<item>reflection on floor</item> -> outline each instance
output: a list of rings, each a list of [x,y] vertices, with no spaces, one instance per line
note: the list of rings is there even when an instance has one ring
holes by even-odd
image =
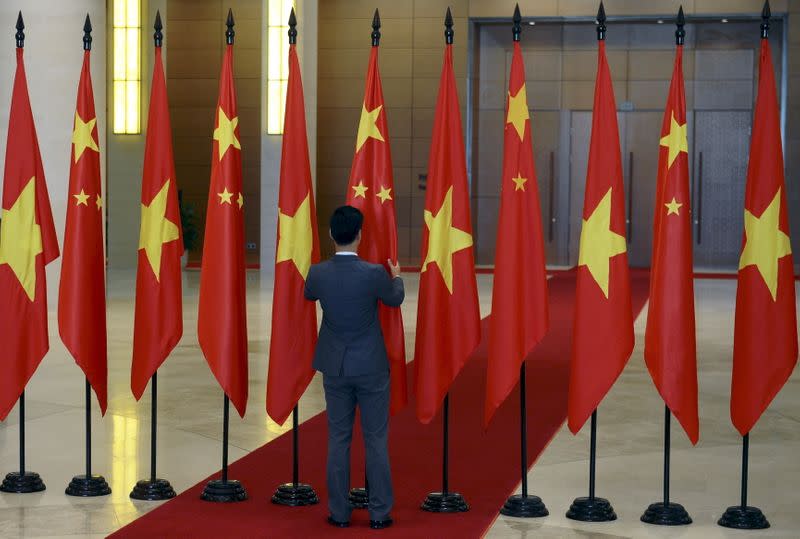
[[[586,494],[588,433],[572,436],[565,428],[553,441],[529,476],[531,492],[542,496],[552,515],[539,521],[499,517],[487,537],[732,537],[741,535],[713,524],[725,507],[739,501],[740,440],[728,420],[728,407],[735,280],[700,280],[696,282],[700,383],[701,442],[693,449],[677,426],[673,430],[672,499],[685,505],[696,522],[688,528],[670,529],[651,527],[639,522],[641,512],[661,495],[663,406],[651,384],[641,355],[646,311],[637,319],[637,346],[628,368],[599,410],[598,495],[610,498],[620,518],[614,523],[588,525],[569,521],[563,515],[573,497]],[[149,475],[150,441],[149,390],[138,404],[130,395],[129,380],[133,311],[133,274],[113,272],[109,275],[109,411],[102,419],[94,402],[93,470],[106,476],[114,493],[107,497],[82,500],[62,494],[72,476],[84,472],[83,378],[57,337],[55,308],[51,309],[51,350],[27,388],[26,396],[27,468],[41,474],[48,488],[43,493],[24,495],[0,494],[0,537],[103,537],[156,505],[150,502],[134,502],[127,497],[135,481]],[[196,340],[198,273],[188,272],[185,283],[184,339],[159,373],[159,475],[169,479],[179,492],[220,468],[222,395],[203,359]],[[759,536],[796,537],[800,526],[793,493],[800,478],[800,379],[796,373],[751,434],[750,502],[764,509],[773,526]],[[248,273],[248,325],[250,341],[250,402],[245,420],[232,416],[230,456],[234,460],[288,430],[266,418],[265,403],[271,279]],[[18,413],[16,409],[0,427],[0,473],[18,469]],[[418,278],[407,276],[408,299],[404,307],[408,351],[413,349]],[[320,379],[315,379],[300,404],[301,422],[324,408]],[[491,275],[478,275],[482,316],[490,311]]]

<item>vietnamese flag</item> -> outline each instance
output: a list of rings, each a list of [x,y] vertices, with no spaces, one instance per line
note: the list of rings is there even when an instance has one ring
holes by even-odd
[[[730,406],[732,423],[743,436],[749,432],[789,377],[796,363],[798,354],[795,288],[791,250],[779,114],[772,57],[768,38],[762,38],[759,65],[758,93],[754,115],[745,197],[743,246],[739,266],[736,302],[731,399]]]
[[[597,407],[622,371],[632,352],[634,339],[628,263],[626,251],[625,224],[625,201],[615,100],[609,67],[607,62],[604,39],[598,42],[598,66],[594,98],[592,128],[588,162],[576,284],[576,299],[568,405],[568,422],[571,432],[576,433]]]
[[[415,345],[416,413],[421,422],[428,423],[432,420],[454,380],[480,340],[480,317],[474,266],[472,229],[470,216],[469,195],[460,111],[453,68],[452,44],[448,43],[445,48],[430,150],[421,251],[423,262],[421,269],[417,319],[417,336]]]
[[[524,63],[519,42],[514,40],[505,121],[504,156],[501,183],[501,195],[496,247],[492,311],[489,321],[489,348],[484,423],[488,424],[497,408],[507,397],[519,379],[521,366],[526,357],[545,335],[549,324],[545,260],[539,195],[533,154],[531,129],[524,70]]]
[[[248,353],[245,278],[244,237],[241,149],[233,71],[233,46],[231,38],[226,46],[220,75],[219,94],[215,115],[215,128],[213,132],[211,175],[207,209],[200,283],[198,320],[198,340],[207,362],[218,382],[241,416],[245,415],[248,393]]]
[[[647,321],[644,356],[651,377],[666,405],[679,421],[693,444],[697,443],[699,434],[693,278],[691,214],[690,208],[686,109],[682,59],[684,45],[677,45],[673,73],[661,131],[657,177],[653,247],[650,282],[650,298]]]
[[[149,381],[181,338],[183,332],[182,315],[181,258],[184,249],[181,234],[181,224],[172,146],[172,137],[161,49],[159,44],[155,49],[154,63],[144,156],[141,203],[141,221],[137,271],[131,388],[136,400],[140,399]],[[161,26],[160,14],[156,14],[156,26]]]
[[[289,52],[289,67],[280,173],[277,244],[274,279],[270,349],[267,386],[267,412],[277,423],[283,424],[300,398],[313,377],[312,360],[317,341],[317,327],[316,304],[304,298],[305,281],[311,264],[318,262],[320,257],[315,208],[308,152],[302,81],[295,43],[290,41]],[[294,20],[294,10],[291,11],[290,26]]]
[[[6,418],[49,348],[47,308],[47,290],[45,266],[60,255],[28,92],[22,46],[18,45],[16,52],[16,69],[11,99],[2,196],[2,219],[0,229],[0,330],[0,421]],[[22,27],[21,12],[16,26]]]
[[[103,221],[100,163],[97,123],[90,70],[90,50],[85,50],[79,84],[73,131],[66,219],[58,308],[59,333],[65,346],[83,371],[96,394],[103,414],[107,406],[107,347]]]
[[[347,193],[347,203],[362,211],[365,221],[358,255],[366,261],[386,266],[388,260],[397,261],[397,229],[393,173],[386,111],[378,65],[378,43],[372,46],[366,80],[365,90]],[[391,391],[390,410],[393,415],[408,403],[404,331],[401,309],[380,304],[379,317],[390,364],[391,374]]]

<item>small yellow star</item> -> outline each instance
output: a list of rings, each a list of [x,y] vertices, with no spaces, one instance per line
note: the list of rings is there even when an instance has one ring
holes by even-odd
[[[233,193],[229,192],[228,193],[227,187],[225,187],[222,193],[217,193],[220,198],[220,204],[228,203],[229,205],[232,204],[232,199]]]
[[[525,184],[528,180],[527,178],[523,178],[519,172],[518,171],[517,177],[513,177],[512,179],[515,184],[515,191],[519,191],[520,190],[525,191]]]
[[[99,193],[97,196],[96,194],[96,204],[99,211],[102,207],[103,205],[102,198]]]
[[[391,192],[391,188],[388,188],[382,185],[380,191],[375,195],[381,200],[381,204],[382,204],[387,200],[392,200]]]
[[[221,160],[229,147],[232,146],[237,149],[241,149],[240,142],[236,136],[235,131],[238,124],[238,117],[228,118],[220,106],[218,110],[218,126],[213,133],[213,139],[218,141],[218,158]]]
[[[87,201],[90,197],[90,195],[86,194],[82,188],[81,193],[77,194],[73,195],[73,196],[76,200],[76,206],[81,204],[87,206],[88,208],[88,203]]]
[[[687,127],[686,123],[682,124],[678,124],[673,111],[670,124],[670,132],[660,139],[660,146],[668,147],[668,168],[671,167],[674,161],[681,152],[688,152],[687,131]]]
[[[516,95],[512,96],[510,92],[508,92],[509,99],[508,104],[508,110],[506,124],[512,123],[521,141],[524,139],[525,131],[525,122],[530,118],[527,102],[526,85],[522,84]]]
[[[93,118],[86,122],[81,119],[77,111],[75,112],[74,128],[72,138],[72,143],[74,146],[74,162],[77,162],[86,148],[99,152],[98,146],[92,134],[94,128],[97,120]]]
[[[240,209],[243,207],[244,201],[243,195],[240,191],[238,198],[237,199],[237,203]]]
[[[663,204],[667,207],[667,215],[675,214],[676,215],[680,215],[679,210],[683,204],[677,202],[675,197],[673,197],[671,202]]]
[[[376,123],[380,114],[383,105],[378,106],[372,110],[368,111],[364,102],[362,108],[357,136],[356,149],[357,153],[365,143],[369,137],[381,141],[385,141]]]
[[[352,188],[355,192],[354,198],[358,197],[367,198],[365,197],[366,191],[369,189],[363,183],[363,181],[360,181],[358,185],[352,186]]]

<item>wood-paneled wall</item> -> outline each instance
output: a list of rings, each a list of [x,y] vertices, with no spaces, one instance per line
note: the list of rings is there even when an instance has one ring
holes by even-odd
[[[259,203],[260,197],[261,57],[262,0],[168,0],[165,39],[167,50],[167,84],[173,132],[176,171],[178,184],[183,193],[183,201],[195,207],[201,230],[204,225],[210,175],[212,139],[221,60],[225,45],[224,31],[228,8],[232,8],[235,20],[234,73],[237,95],[243,169],[243,186],[245,201],[245,242],[256,247],[247,250],[247,263],[259,263],[260,228]],[[201,255],[201,251],[190,253],[190,262],[199,262]]]

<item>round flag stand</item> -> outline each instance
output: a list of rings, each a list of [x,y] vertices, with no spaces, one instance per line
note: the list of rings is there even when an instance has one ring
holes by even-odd
[[[176,493],[170,483],[166,479],[157,478],[156,473],[157,443],[157,372],[155,372],[151,379],[151,473],[149,479],[138,481],[130,494],[130,498],[139,500],[154,501],[166,500],[175,497]],[[157,14],[157,26],[160,26],[160,18]]]
[[[223,503],[245,501],[248,497],[247,493],[239,481],[228,479],[228,443],[229,421],[229,397],[225,393],[224,400],[223,434],[222,471],[222,475],[221,479],[212,480],[207,483],[200,497],[205,501]]]
[[[429,512],[444,513],[465,512],[469,510],[469,507],[461,494],[457,492],[450,492],[448,486],[448,459],[449,439],[448,434],[449,412],[449,393],[445,395],[443,406],[443,473],[442,490],[439,492],[433,492],[429,493],[421,506],[422,510]],[[450,13],[448,7],[448,20],[450,20]]]
[[[86,471],[85,475],[75,475],[65,490],[66,495],[80,497],[92,497],[109,495],[111,490],[106,480],[102,475],[91,474],[91,386],[88,377],[85,382],[86,416]]]
[[[567,518],[574,520],[588,522],[603,522],[616,520],[617,518],[613,508],[607,499],[595,497],[596,437],[597,411],[592,412],[591,421],[590,453],[589,470],[589,496],[576,498],[566,514]]]
[[[670,454],[670,427],[671,413],[668,407],[665,405],[664,449],[664,472],[663,501],[651,504],[641,517],[640,521],[650,524],[666,526],[674,526],[691,524],[692,520],[685,508],[680,504],[669,501]]]
[[[526,397],[525,362],[523,361],[520,370],[520,427],[521,449],[521,471],[522,491],[521,495],[513,495],[509,497],[500,511],[501,515],[523,518],[535,518],[548,516],[549,512],[540,497],[528,494],[527,470],[527,428]],[[518,7],[515,16],[515,21],[519,14]]]
[[[298,414],[299,416],[298,405],[293,408],[292,416],[293,426],[292,430],[293,440],[293,479],[291,483],[286,483],[279,486],[276,490],[271,499],[272,503],[294,507],[312,505],[319,503],[318,496],[311,485],[299,482],[299,471],[298,438],[299,425]]]
[[[770,527],[770,524],[762,512],[759,508],[747,505],[749,450],[749,433],[743,436],[742,466],[741,499],[741,504],[729,507],[718,521],[718,525],[729,528],[750,530],[751,529],[765,529]]]
[[[0,491],[8,493],[28,493],[44,491],[46,488],[38,473],[25,471],[25,395],[24,389],[20,396],[19,400],[20,422],[19,426],[20,434],[19,449],[20,459],[20,471],[8,473],[0,485]],[[17,28],[21,33],[22,23],[21,14],[17,23]]]

